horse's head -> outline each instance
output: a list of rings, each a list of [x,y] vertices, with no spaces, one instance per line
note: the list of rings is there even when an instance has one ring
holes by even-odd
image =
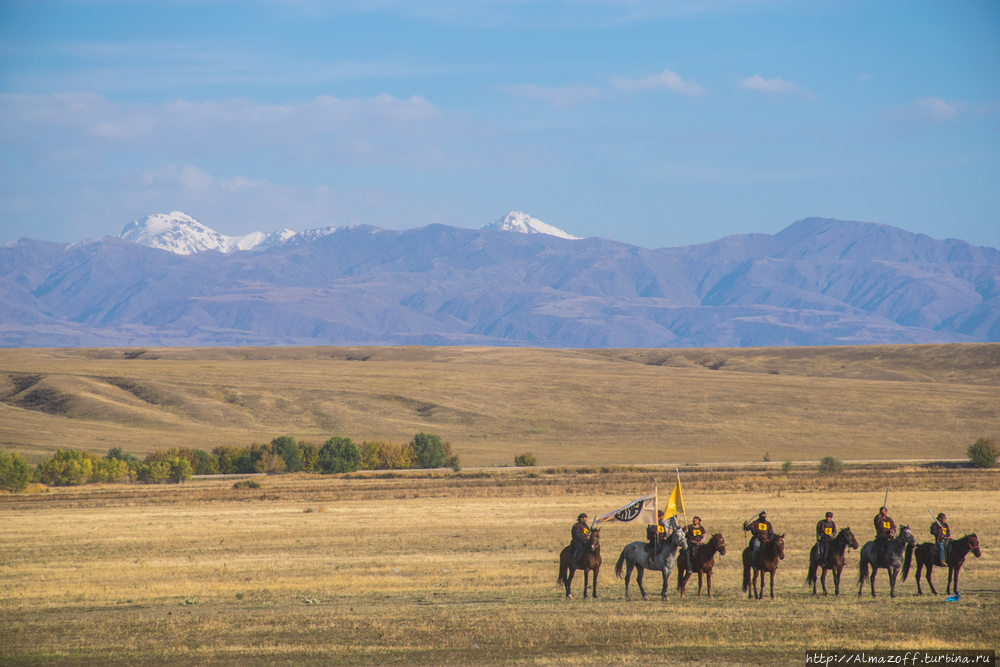
[[[845,528],[841,530],[841,534],[849,547],[853,549],[858,549],[859,545],[849,526]]]
[[[591,531],[591,533],[588,542],[588,546],[591,552],[595,552],[599,550],[600,546],[600,528]]]
[[[911,546],[915,546],[915,538],[910,530],[908,526],[901,526],[898,539],[902,541]]]
[[[678,549],[687,549],[687,542],[686,537],[684,531],[680,529],[675,529],[671,537],[675,545],[677,545]]]
[[[775,535],[771,542],[774,546],[774,550],[779,559],[783,560],[785,556],[784,549],[785,544],[784,539],[785,534]]]
[[[975,556],[977,558],[981,557],[981,550],[977,535],[974,533],[967,536],[966,537],[970,549]]]
[[[727,551],[724,536],[720,533],[718,533],[713,535],[710,541],[714,541],[716,545],[717,552],[721,555],[726,555]]]

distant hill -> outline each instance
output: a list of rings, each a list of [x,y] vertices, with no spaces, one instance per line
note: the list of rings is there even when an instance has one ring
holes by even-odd
[[[308,345],[470,345],[578,348],[735,347],[1000,341],[1000,251],[955,240],[940,241],[884,225],[813,218],[798,221],[777,234],[738,235],[695,246],[648,249],[598,238],[580,239],[527,224],[535,220],[522,213],[524,228],[472,230],[435,225],[400,232],[363,226],[232,238],[185,223],[196,237],[179,236],[178,227],[145,225],[146,240],[158,236],[160,248],[112,237],[70,245],[24,239],[0,245],[0,347],[38,347]],[[186,255],[162,247],[170,235],[190,250]],[[190,251],[192,239],[210,247]]]

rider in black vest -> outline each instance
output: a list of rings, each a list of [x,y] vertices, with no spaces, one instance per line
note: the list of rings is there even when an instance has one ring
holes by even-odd
[[[574,563],[578,565],[580,558],[583,554],[589,542],[590,534],[590,529],[587,523],[588,517],[586,513],[581,513],[578,517],[577,521],[573,526],[571,531],[572,539],[572,543],[575,547],[574,559]]]
[[[950,529],[946,521],[946,515],[943,513],[938,513],[935,523],[930,526],[930,532],[935,537],[936,557],[937,562],[935,564],[939,566],[946,566],[945,552],[951,537]]]
[[[880,509],[879,514],[874,517],[873,522],[876,532],[876,538],[875,542],[877,557],[880,558],[885,551],[889,540],[895,537],[896,530],[896,525],[892,519],[887,513],[887,508],[883,506]]]
[[[828,547],[836,532],[836,525],[833,519],[833,513],[828,511],[825,516],[825,519],[818,522],[816,526],[817,546],[817,563],[821,565],[825,563],[825,559]]]
[[[756,566],[758,562],[759,551],[761,546],[772,538],[774,533],[772,525],[766,520],[766,511],[761,511],[758,518],[744,523],[743,527],[744,531],[750,531],[752,536],[750,541],[750,545],[752,549],[752,563]]]

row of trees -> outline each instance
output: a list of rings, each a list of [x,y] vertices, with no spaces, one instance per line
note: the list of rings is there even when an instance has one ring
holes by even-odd
[[[146,483],[183,482],[195,475],[296,472],[346,473],[363,469],[376,470],[449,467],[456,471],[460,469],[460,457],[453,452],[450,444],[434,434],[417,433],[409,443],[402,445],[385,441],[363,442],[359,447],[351,438],[336,436],[319,445],[297,440],[289,436],[281,436],[266,444],[254,443],[248,447],[220,446],[209,452],[198,449],[178,447],[157,451],[141,459],[116,447],[103,457],[79,450],[59,450],[51,457],[44,459],[33,469],[20,454],[0,451],[0,489],[16,492],[23,491],[32,482],[55,486],[71,486],[89,483],[112,483],[141,482]]]

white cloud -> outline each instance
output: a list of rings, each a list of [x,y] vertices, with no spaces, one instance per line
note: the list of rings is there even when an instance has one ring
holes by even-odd
[[[633,80],[615,76],[610,79],[611,85],[620,90],[628,92],[658,89],[664,89],[687,96],[699,96],[704,95],[708,92],[695,82],[683,80],[679,75],[666,68],[662,73],[655,75],[650,75],[637,80]]]
[[[596,88],[583,86],[546,87],[533,84],[525,84],[513,86],[504,86],[500,88],[515,97],[532,100],[538,100],[558,108],[566,108],[598,99],[601,95],[601,91]]]
[[[389,164],[427,167],[439,166],[456,157],[449,150],[449,142],[472,132],[459,118],[449,117],[421,96],[402,99],[386,95],[363,99],[342,99],[326,95],[307,102],[287,104],[263,104],[237,98],[216,103],[176,100],[157,105],[117,103],[95,93],[71,94],[0,94],[0,141],[11,147],[25,160],[55,167],[98,163],[110,154],[157,154],[188,161],[211,153],[238,153],[266,149],[287,158],[354,164]]]
[[[796,83],[783,81],[780,77],[769,79],[765,79],[758,74],[745,79],[739,84],[741,88],[768,93],[778,93],[795,92],[799,90]]]
[[[944,123],[956,120],[966,111],[968,105],[959,101],[950,102],[936,97],[925,97],[916,99],[908,105],[888,109],[882,112],[881,117],[888,122],[896,124],[911,124]]]

